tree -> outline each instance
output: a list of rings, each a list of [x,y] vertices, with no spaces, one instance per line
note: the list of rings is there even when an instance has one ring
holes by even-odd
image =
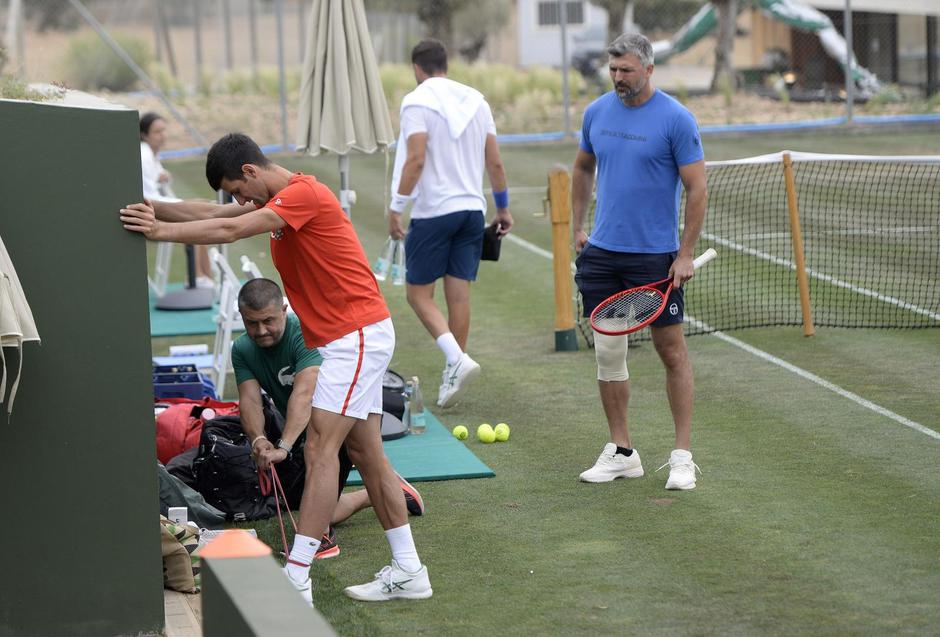
[[[624,21],[627,11],[627,5],[632,4],[635,0],[590,0],[592,4],[605,10],[608,16],[607,25],[607,44],[611,43],[615,39],[622,34]]]
[[[735,82],[734,71],[732,65],[732,57],[738,9],[738,0],[712,0],[712,4],[715,8],[717,13],[719,31],[715,51],[715,67],[710,89],[712,93],[721,90],[727,90],[734,87]]]
[[[435,38],[443,42],[450,53],[458,53],[469,62],[476,60],[484,49],[489,36],[497,32],[507,23],[510,9],[505,0],[475,0],[471,3],[467,0],[365,0],[366,7],[370,9],[415,14],[426,27],[425,37]]]
[[[490,36],[497,34],[508,23],[510,11],[509,4],[501,0],[476,0],[472,3],[468,3],[459,11],[455,13],[453,18],[454,36],[457,50],[463,59],[471,63],[477,60],[485,48]]]
[[[686,22],[702,4],[702,0],[590,0],[592,4],[605,10],[608,16],[607,31],[607,43],[611,42],[623,32],[626,17],[629,16],[634,28],[645,34],[659,30],[674,30]]]
[[[440,40],[448,50],[454,50],[454,31],[453,22],[454,14],[466,4],[468,0],[417,0],[417,17],[426,25],[428,37]]]

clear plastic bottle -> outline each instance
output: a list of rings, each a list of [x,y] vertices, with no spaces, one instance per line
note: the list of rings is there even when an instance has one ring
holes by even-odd
[[[403,240],[398,240],[395,252],[391,272],[393,285],[400,286],[404,285],[406,281],[406,272],[405,245]]]
[[[403,391],[404,403],[404,410],[402,420],[405,427],[405,430],[410,432],[411,426],[410,404],[414,393],[414,386],[412,380],[407,380]]]
[[[418,378],[416,376],[412,378],[413,388],[413,395],[410,404],[410,425],[409,429],[411,434],[419,435],[425,433],[427,426],[423,399]]]
[[[373,273],[378,281],[382,281],[386,280],[394,257],[395,247],[398,242],[389,236],[383,247],[382,251],[373,266]]]

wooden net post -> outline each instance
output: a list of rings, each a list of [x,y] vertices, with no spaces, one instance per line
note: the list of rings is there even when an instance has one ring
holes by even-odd
[[[803,242],[802,238],[796,188],[791,157],[789,153],[783,153],[783,161],[791,234],[792,239],[803,320],[803,330],[804,336],[812,336],[815,332],[812,316]]]
[[[552,229],[554,287],[555,297],[555,351],[578,351],[578,346],[574,320],[570,246],[571,240],[570,220],[571,216],[570,175],[564,167],[557,166],[549,173],[548,182]]]

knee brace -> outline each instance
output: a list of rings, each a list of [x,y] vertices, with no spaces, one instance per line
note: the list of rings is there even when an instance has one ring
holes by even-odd
[[[594,347],[598,370],[598,381],[625,381],[629,379],[629,375],[626,363],[628,346],[627,335],[611,336],[594,332]]]

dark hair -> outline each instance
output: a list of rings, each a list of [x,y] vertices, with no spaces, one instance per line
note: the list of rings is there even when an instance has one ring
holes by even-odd
[[[250,280],[243,285],[238,294],[238,307],[245,308],[255,311],[259,311],[267,308],[274,303],[281,308],[283,301],[283,295],[281,290],[277,283],[272,280],[264,278],[256,278]]]
[[[222,179],[235,180],[243,178],[242,168],[243,164],[253,164],[263,167],[270,165],[270,161],[263,153],[258,145],[249,137],[240,133],[230,133],[215,142],[209,150],[206,161],[206,177],[212,190],[219,190]]]
[[[150,129],[157,120],[165,120],[162,116],[155,112],[147,112],[142,115],[139,122],[141,139],[150,132]]]
[[[413,48],[411,57],[412,63],[420,67],[423,71],[429,75],[433,75],[447,72],[447,54],[446,49],[443,43],[434,39],[427,39],[422,41]]]

